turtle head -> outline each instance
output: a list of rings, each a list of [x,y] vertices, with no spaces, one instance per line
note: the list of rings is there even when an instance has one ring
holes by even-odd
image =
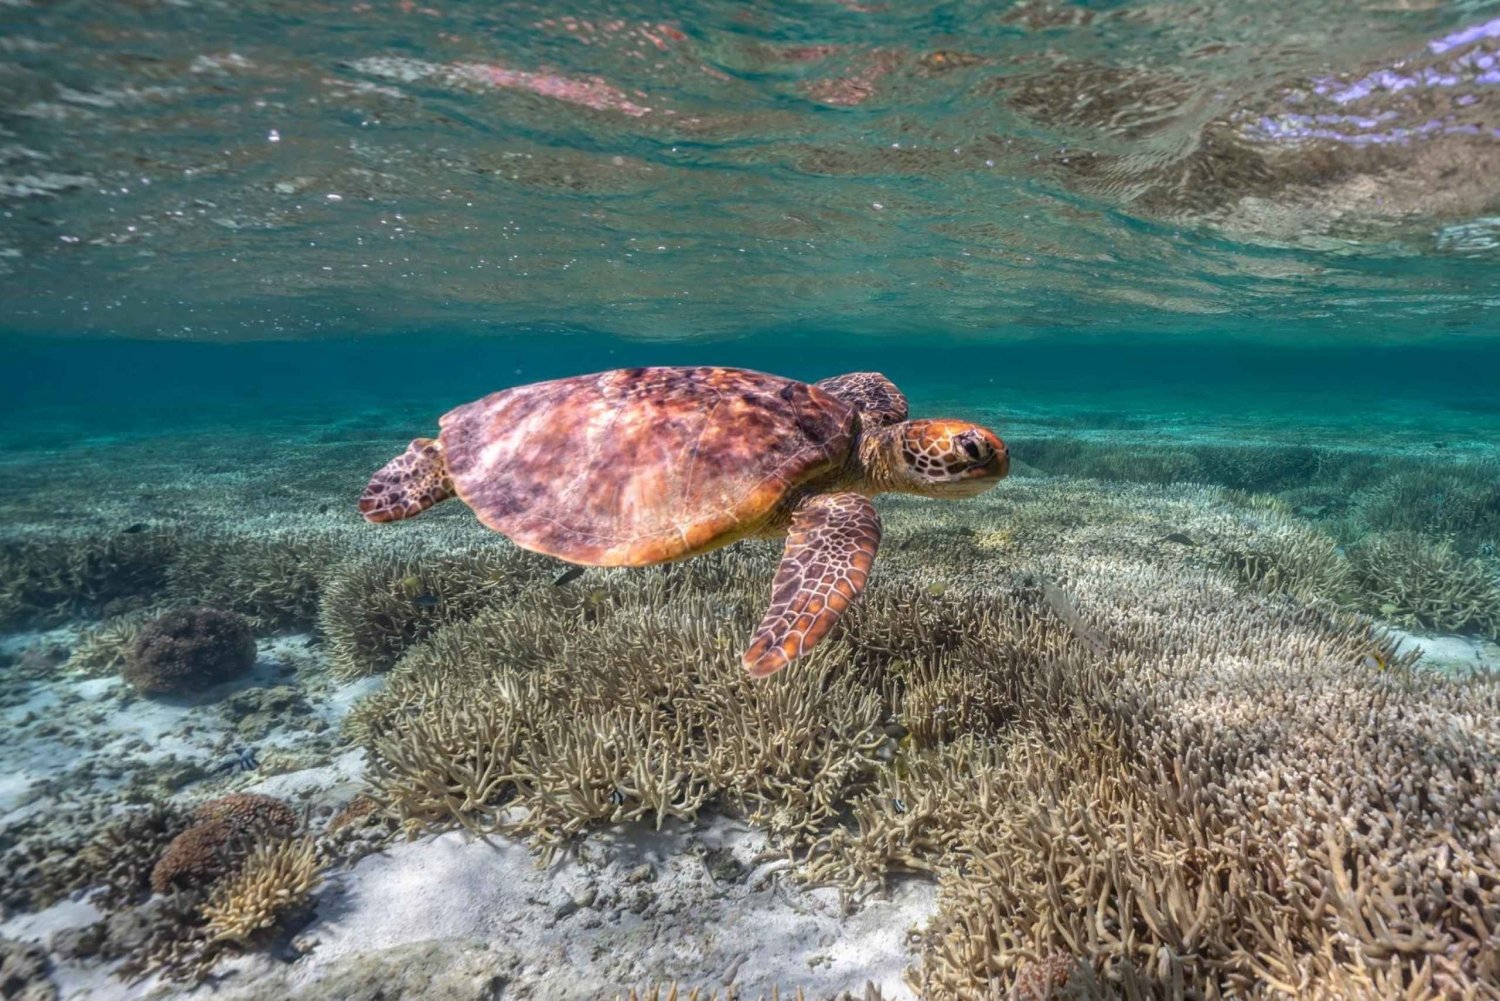
[[[944,498],[970,497],[985,492],[1006,476],[1009,470],[1009,454],[1006,444],[988,428],[961,421],[937,419],[909,421],[889,427],[890,436],[883,450],[894,489],[904,492]]]

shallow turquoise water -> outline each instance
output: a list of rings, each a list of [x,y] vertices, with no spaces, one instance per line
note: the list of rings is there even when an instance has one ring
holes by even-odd
[[[1354,701],[1342,670],[1380,688],[1395,655],[1348,639],[1374,629],[1462,689],[1467,782],[1500,781],[1492,696],[1500,636],[1500,2],[1149,0],[1106,2],[497,3],[0,0],[0,570],[0,851],[0,938],[39,942],[68,998],[131,998],[108,961],[60,954],[50,930],[100,920],[86,884],[63,886],[44,860],[76,857],[102,818],[148,801],[178,810],[235,789],[299,795],[319,839],[365,778],[338,765],[366,748],[338,730],[355,701],[380,691],[395,658],[476,617],[581,601],[583,630],[618,587],[652,629],[676,630],[647,573],[569,577],[551,562],[526,563],[455,503],[409,526],[367,526],[353,507],[370,474],[452,407],[506,386],[631,365],[732,364],[811,381],[850,371],[880,370],[907,392],[914,414],[983,421],[1011,443],[1013,478],[970,507],[885,499],[889,536],[872,585],[887,603],[991,601],[1032,614],[1033,636],[1131,675],[1193,664],[1163,607],[1213,594],[1223,614],[1255,622],[1262,638],[1223,662],[1225,692],[1264,669]],[[141,623],[173,606],[219,603],[253,620],[258,659],[244,677],[182,698],[142,697],[123,675]],[[736,603],[710,606],[727,651],[743,641],[781,544],[749,542],[723,564],[761,575]],[[1411,839],[1494,810],[1493,784],[1470,804],[1436,795]],[[1476,834],[1464,844],[1498,899],[1494,848]],[[339,948],[343,899],[328,891],[316,927]],[[1360,656],[1330,666],[1313,623]],[[1483,980],[1485,963],[1456,948],[1450,975]],[[519,561],[459,601],[486,560]],[[1463,940],[1458,918],[1422,912],[1428,930]],[[758,988],[783,971],[749,962],[744,979]],[[1188,670],[1172,697],[1203,695]],[[1016,728],[1038,725],[1019,695]],[[989,991],[1009,990],[1010,955]]]

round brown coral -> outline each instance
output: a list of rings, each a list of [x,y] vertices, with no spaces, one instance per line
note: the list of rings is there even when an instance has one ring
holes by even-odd
[[[165,694],[190,694],[237,677],[254,665],[256,645],[249,621],[239,614],[202,607],[190,607],[170,611],[143,626],[127,657],[122,677],[141,692]]]
[[[238,868],[245,855],[258,840],[288,835],[297,825],[297,814],[286,803],[269,796],[241,793],[206,802],[195,812],[193,824],[169,843],[152,871],[151,884],[155,892],[166,893],[172,890],[201,887]]]
[[[231,822],[246,830],[269,828],[280,834],[286,834],[296,827],[298,822],[297,813],[283,801],[267,795],[250,793],[234,793],[203,803],[192,816],[196,825],[224,820]]]

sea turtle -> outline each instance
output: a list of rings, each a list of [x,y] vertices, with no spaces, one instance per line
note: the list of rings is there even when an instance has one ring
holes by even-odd
[[[437,438],[420,438],[374,475],[357,505],[367,521],[386,522],[409,518],[454,495],[468,504],[482,523],[525,548],[584,566],[642,566],[692,557],[748,537],[787,537],[768,608],[742,659],[752,676],[772,675],[815,645],[863,589],[882,530],[871,496],[890,491],[937,497],[968,497],[989,489],[1008,473],[1008,447],[989,429],[957,420],[907,420],[907,399],[880,373],[850,373],[811,384],[760,372],[724,367],[653,367],[623,369],[536,383],[499,391],[446,413]]]

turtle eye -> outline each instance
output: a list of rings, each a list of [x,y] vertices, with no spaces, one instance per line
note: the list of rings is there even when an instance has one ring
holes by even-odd
[[[989,451],[988,445],[972,432],[966,432],[959,436],[958,443],[960,448],[971,461],[978,462],[985,460]]]

